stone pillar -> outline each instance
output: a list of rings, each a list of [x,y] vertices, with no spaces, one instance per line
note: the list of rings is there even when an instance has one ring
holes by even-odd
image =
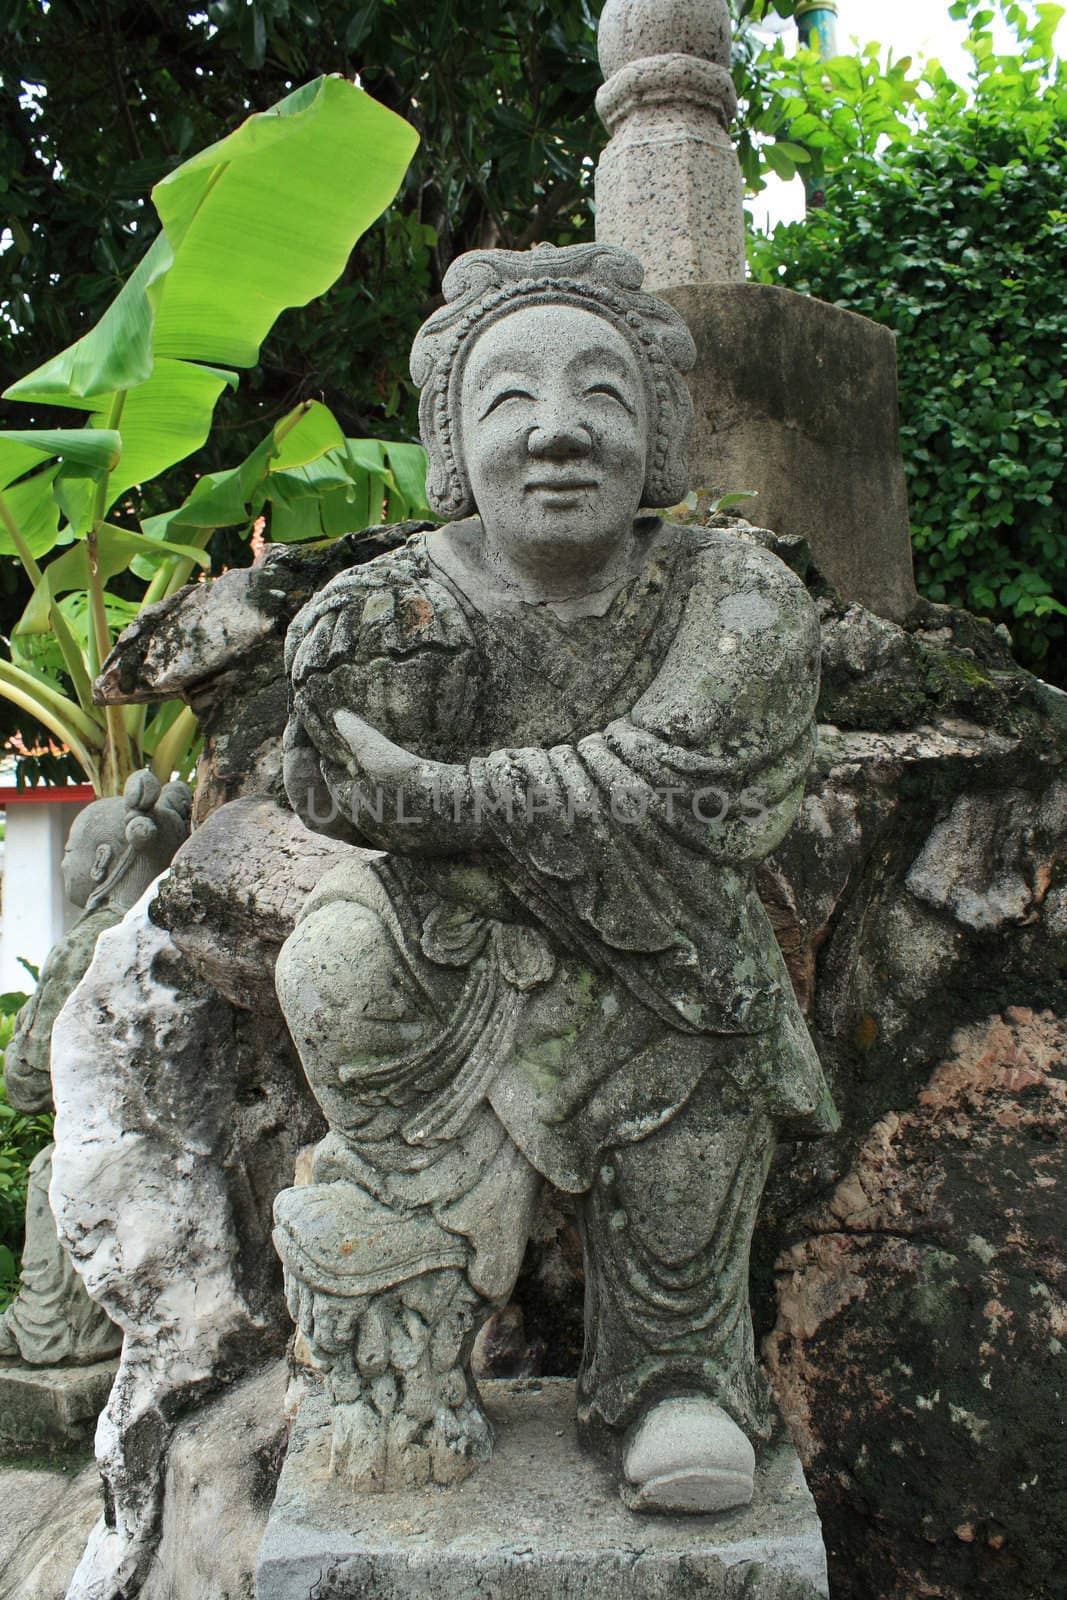
[[[726,0],[607,0],[599,23],[599,56],[606,79],[596,105],[612,135],[596,171],[597,239],[632,250],[646,267],[645,285],[681,312],[697,344],[697,362],[688,379],[696,413],[690,452],[690,487],[714,494],[753,491],[744,513],[755,523],[809,540],[818,567],[843,597],[895,621],[906,621],[916,607],[905,481],[896,418],[895,336],[879,324],[790,290],[746,282],[742,178],[728,130],[738,103],[730,76],[731,21]],[[807,6],[809,38],[834,9],[834,0]]]
[[[597,96],[597,110],[611,134],[596,173],[597,239],[634,251],[646,265],[645,287],[744,280],[743,179],[728,129],[738,104],[730,72],[731,28],[727,0],[607,0],[599,23],[598,50],[605,81]]]

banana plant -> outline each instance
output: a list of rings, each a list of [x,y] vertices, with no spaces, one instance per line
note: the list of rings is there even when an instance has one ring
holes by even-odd
[[[82,412],[83,426],[0,432],[0,554],[18,559],[34,591],[0,667],[0,694],[35,717],[72,752],[97,794],[115,794],[146,757],[164,778],[181,765],[196,729],[185,707],[165,706],[146,722],[144,707],[100,708],[92,702],[92,682],[116,635],[138,606],[162,597],[211,562],[205,549],[215,528],[243,521],[271,502],[274,539],[329,535],[347,504],[353,529],[365,505],[404,516],[420,503],[418,447],[345,440],[330,413],[314,403],[295,408],[241,467],[201,479],[183,505],[132,530],[113,521],[116,504],[204,444],[220,394],[258,360],[261,344],[280,313],[323,294],[340,274],[357,239],[393,200],[418,141],[411,126],[343,79],[325,76],[306,85],[176,169],[151,191],[162,230],[100,321],[71,347],[4,391],[4,399]],[[106,588],[110,579],[127,570],[144,579],[144,596],[133,608]]]

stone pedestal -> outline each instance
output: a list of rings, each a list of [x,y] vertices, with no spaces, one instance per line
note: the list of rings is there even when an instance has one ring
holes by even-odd
[[[0,1363],[0,1453],[11,1455],[37,1455],[91,1445],[97,1418],[105,1406],[117,1369],[117,1361],[106,1361],[84,1366],[33,1367],[20,1363]]]
[[[690,486],[720,494],[752,489],[759,497],[739,507],[745,517],[782,535],[802,535],[809,541],[818,567],[846,600],[858,602],[881,616],[904,622],[916,606],[905,478],[899,444],[895,339],[891,331],[857,315],[782,288],[748,283],[706,283],[656,289],[684,317],[697,344],[697,363],[688,378],[696,412],[690,452]]]
[[[623,1507],[612,1474],[578,1450],[574,1424],[574,1384],[564,1379],[484,1383],[481,1394],[497,1435],[492,1464],[456,1488],[432,1488],[375,1496],[354,1496],[329,1475],[329,1428],[324,1397],[313,1391],[301,1405],[259,1556],[257,1600],[407,1600],[414,1594],[429,1600],[682,1600],[818,1600],[828,1594],[820,1524],[793,1445],[780,1439],[766,1449],[758,1462],[754,1503],[739,1511],[692,1518],[634,1516]]]

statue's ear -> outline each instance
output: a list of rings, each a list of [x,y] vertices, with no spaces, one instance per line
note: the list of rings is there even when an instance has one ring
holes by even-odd
[[[112,861],[113,853],[111,845],[102,842],[96,849],[91,870],[91,878],[94,883],[99,884],[106,878]]]

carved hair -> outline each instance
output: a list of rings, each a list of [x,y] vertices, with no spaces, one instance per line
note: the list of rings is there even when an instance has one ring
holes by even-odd
[[[544,304],[567,305],[592,312],[614,326],[630,344],[645,386],[653,436],[642,503],[651,507],[673,506],[688,490],[687,450],[692,421],[692,402],[683,376],[695,362],[695,345],[683,320],[669,305],[639,291],[645,270],[635,255],[604,244],[586,244],[560,248],[542,244],[527,252],[479,249],[454,260],[443,281],[446,304],[426,321],[413,343],[410,373],[420,389],[420,430],[429,460],[427,495],[432,510],[449,519],[470,515],[475,507],[455,424],[464,365],[475,339],[495,321],[526,306]]]

